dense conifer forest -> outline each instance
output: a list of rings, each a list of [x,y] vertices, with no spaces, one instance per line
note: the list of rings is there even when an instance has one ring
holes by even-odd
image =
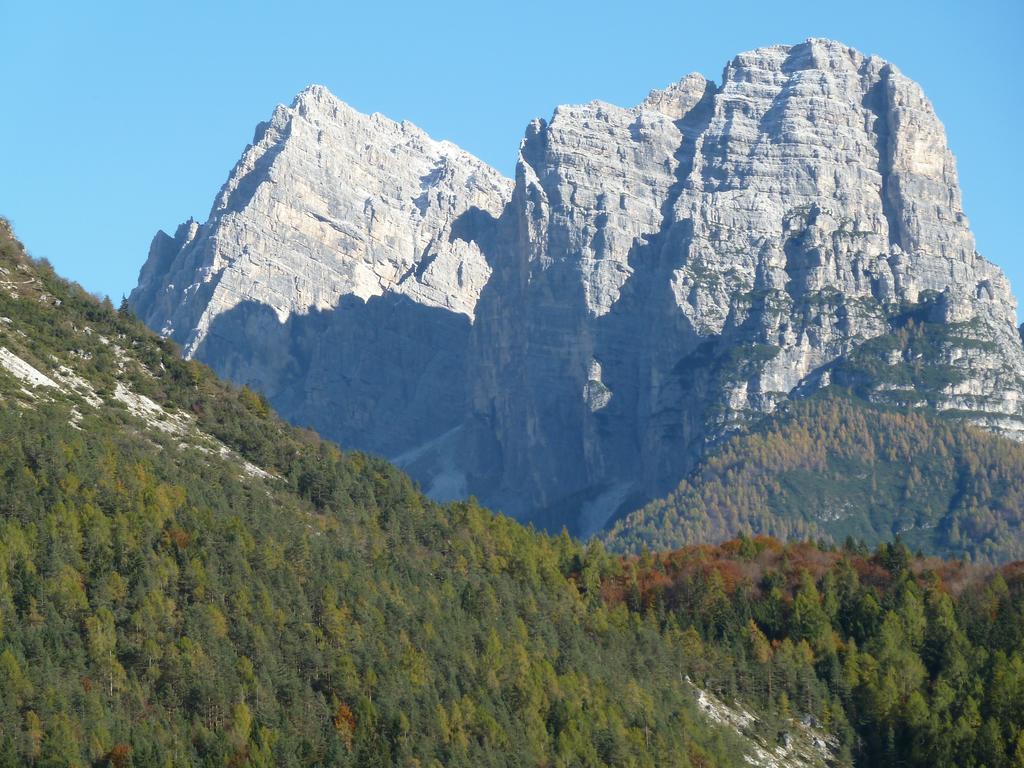
[[[808,399],[790,402],[781,414],[712,450],[691,477],[665,498],[651,503],[615,524],[605,539],[611,549],[638,552],[645,546],[660,551],[694,543],[720,541],[744,533],[789,538],[822,538],[841,543],[849,537],[875,545],[900,536],[914,551],[976,561],[1000,563],[1024,558],[1024,445],[930,412],[872,405],[848,390],[834,389]]]
[[[745,537],[724,544],[625,557],[567,537],[544,535],[467,502],[440,505],[427,500],[406,476],[379,459],[342,450],[279,420],[258,394],[226,385],[128,315],[57,278],[46,264],[29,260],[12,235],[0,232],[0,348],[24,367],[0,368],[0,766],[80,766],[739,766],[755,751],[799,749],[806,765],[1024,766],[1024,576],[1019,564],[997,568],[917,557],[901,542],[868,552],[854,542],[842,549]],[[25,365],[50,382],[28,383]]]

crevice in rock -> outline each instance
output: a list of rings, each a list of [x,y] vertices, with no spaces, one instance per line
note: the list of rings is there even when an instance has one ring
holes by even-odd
[[[888,93],[891,68],[887,65],[882,68],[878,79],[868,90],[863,100],[863,106],[875,116],[872,126],[876,139],[875,147],[879,158],[879,172],[881,176],[880,196],[883,213],[887,221],[889,245],[901,245],[901,217],[892,184],[892,156],[890,114],[891,107]],[[864,68],[869,65],[865,61]]]
[[[250,202],[261,185],[269,180],[269,171],[275,160],[283,150],[291,133],[292,125],[290,120],[285,129],[276,139],[275,143],[266,150],[258,159],[251,170],[241,177],[232,191],[226,194],[221,205],[216,212],[219,215],[243,210]],[[272,125],[267,130],[272,130]]]

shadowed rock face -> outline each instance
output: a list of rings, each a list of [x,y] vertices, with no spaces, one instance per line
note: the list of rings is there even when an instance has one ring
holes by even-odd
[[[342,445],[353,446],[382,455],[394,457],[423,441],[423,437],[441,434],[461,425],[469,403],[465,372],[470,323],[466,315],[420,304],[402,295],[390,293],[363,301],[354,296],[343,296],[335,308],[294,314],[281,324],[270,307],[250,300],[214,317],[196,356],[215,363],[224,376],[263,392],[281,414],[297,426],[308,426]],[[238,343],[244,339],[259,339],[260,343]]]
[[[461,425],[469,408],[465,358],[477,299],[491,272],[477,242],[486,242],[511,193],[511,181],[450,143],[434,141],[414,126],[356,112],[317,85],[300,93],[291,107],[277,107],[269,123],[263,123],[219,194],[206,223],[185,222],[172,237],[158,232],[130,302],[137,313],[153,328],[181,343],[185,355],[207,362],[223,376],[263,391],[283,416],[346,445],[393,457]],[[450,493],[465,495],[464,482],[456,482]]]
[[[726,66],[721,86],[693,74],[628,110],[599,102],[562,108],[527,127],[514,183],[450,144],[433,142],[414,127],[356,113],[315,86],[264,124],[223,189],[206,224],[185,223],[172,238],[159,232],[130,302],[143,319],[227,376],[262,389],[285,415],[344,443],[395,457],[439,497],[470,491],[499,509],[555,527],[590,533],[618,511],[674,487],[706,446],[776,407],[783,399],[849,380],[874,400],[909,405],[927,404],[1007,434],[1022,435],[1024,356],[1009,287],[1001,271],[978,255],[961,206],[955,166],[941,125],[919,87],[887,63],[827,40],[742,53]],[[892,337],[910,320],[939,328],[925,353],[870,341]],[[942,376],[889,376],[909,366],[942,368]],[[846,365],[855,349],[859,368]]]

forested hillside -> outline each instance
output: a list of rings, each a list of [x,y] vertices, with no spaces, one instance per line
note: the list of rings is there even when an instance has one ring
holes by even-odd
[[[788,409],[746,434],[735,437],[709,454],[691,477],[666,498],[653,502],[614,525],[606,540],[612,549],[637,552],[644,546],[661,551],[695,543],[721,541],[744,532],[787,538],[825,537],[840,543],[849,537],[874,545],[899,535],[914,551],[1000,563],[1024,557],[1024,445],[923,411],[876,406],[835,387],[818,396],[788,404]]]
[[[704,687],[751,703],[768,723],[772,716],[786,717],[797,708],[829,725],[850,749],[858,766],[1024,766],[1024,567],[1019,563],[999,569],[913,556],[904,544],[881,545],[872,556],[857,548],[826,551],[809,544],[784,544],[769,538],[741,538],[716,547],[705,546],[629,560],[621,573],[604,584],[605,598],[657,617],[659,623],[691,624],[682,634],[688,673]]]
[[[699,712],[694,692],[680,681],[686,653],[669,628],[601,600],[598,585],[582,586],[577,576],[615,572],[618,561],[566,538],[545,537],[469,503],[440,506],[425,499],[404,475],[378,459],[340,450],[278,420],[255,393],[226,386],[201,364],[181,361],[174,346],[147,332],[139,322],[58,279],[46,264],[29,261],[8,231],[0,232],[0,765],[276,766],[739,765],[750,742]]]
[[[915,559],[900,545],[873,555],[757,540],[626,559],[568,538],[542,535],[469,502],[441,505],[427,501],[404,475],[380,460],[339,449],[280,421],[253,392],[229,387],[121,312],[57,278],[46,264],[29,261],[14,238],[0,231],[0,766],[221,766],[668,766],[833,765],[1024,766],[1024,588],[1018,566],[991,569]]]

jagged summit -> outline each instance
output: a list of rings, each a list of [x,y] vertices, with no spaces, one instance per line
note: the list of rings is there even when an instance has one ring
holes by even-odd
[[[450,143],[435,142],[413,126],[355,112],[317,86],[275,112],[230,176],[207,222],[157,237],[131,302],[142,318],[226,375],[262,389],[285,415],[343,442],[397,458],[438,497],[472,493],[507,512],[587,534],[616,513],[675,486],[708,446],[776,409],[781,402],[839,383],[874,401],[931,408],[1012,436],[1024,433],[1024,354],[1009,285],[1002,271],[979,255],[962,206],[955,164],[941,124],[919,86],[888,63],[831,40],[813,40],[741,53],[726,64],[720,85],[692,73],[629,109],[601,102],[558,107],[549,119],[532,121],[522,142],[514,183]]]
[[[379,112],[362,113],[332,93],[326,86],[319,84],[310,84],[297,93],[289,108],[279,104],[277,110],[292,110],[311,122],[335,122],[348,120],[367,121],[381,125],[387,130],[399,130],[415,138],[426,145],[455,154],[468,154],[451,141],[434,139],[413,122],[406,120],[395,120]]]
[[[293,107],[297,105],[299,101],[307,98],[313,101],[320,102],[327,100],[335,101],[340,104],[345,104],[340,100],[325,86],[317,83],[311,83],[298,92],[293,102]]]
[[[639,108],[655,110],[674,120],[682,119],[709,90],[713,90],[718,87],[699,73],[692,73],[687,75],[679,81],[659,90],[652,90],[641,104]]]
[[[166,316],[159,329],[182,343],[190,355],[201,345],[212,317],[248,299],[269,305],[283,322],[290,313],[335,307],[342,296],[351,295],[364,299],[387,292],[401,293],[420,303],[448,308],[472,317],[476,297],[487,277],[487,264],[471,241],[450,236],[449,225],[471,206],[499,215],[511,184],[496,171],[449,142],[436,141],[410,122],[398,123],[378,114],[363,115],[332,95],[324,86],[311,85],[298,94],[290,107],[279,105],[268,122],[263,123],[217,196],[207,222],[198,228],[186,223],[172,238],[159,232],[131,301]]]

